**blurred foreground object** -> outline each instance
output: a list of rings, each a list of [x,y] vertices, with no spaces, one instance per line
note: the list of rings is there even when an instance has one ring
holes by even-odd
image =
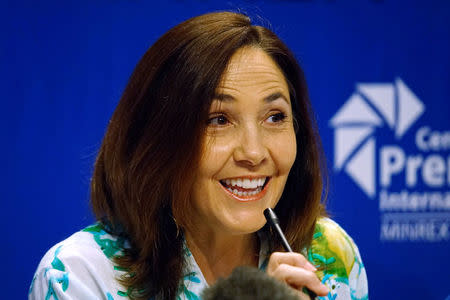
[[[216,283],[203,291],[202,299],[207,300],[227,300],[232,299],[249,300],[253,299],[264,300],[298,300],[299,298],[293,289],[288,286],[284,283],[268,275],[264,272],[256,268],[246,266],[242,266],[235,269],[229,277],[218,279]]]

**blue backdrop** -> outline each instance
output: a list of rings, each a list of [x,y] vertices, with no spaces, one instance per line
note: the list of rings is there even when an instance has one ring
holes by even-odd
[[[331,214],[350,234],[359,246],[368,274],[370,299],[446,299],[450,294],[450,120],[450,1],[317,0],[301,1],[214,1],[203,0],[141,1],[137,0],[45,1],[1,1],[0,8],[1,119],[2,146],[0,152],[2,204],[0,223],[3,233],[1,250],[3,299],[24,299],[38,261],[47,248],[94,221],[89,209],[89,182],[95,157],[107,124],[134,66],[148,47],[166,30],[189,17],[216,10],[240,10],[268,25],[293,49],[305,70],[329,166],[330,186],[328,206]]]

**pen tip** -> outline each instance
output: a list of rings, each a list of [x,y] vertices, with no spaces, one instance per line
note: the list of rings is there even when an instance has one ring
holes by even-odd
[[[268,220],[269,220],[271,212],[271,208],[266,208],[264,211],[264,215],[267,221]]]
[[[278,219],[274,211],[270,208],[266,208],[264,211],[264,215],[266,219],[271,225],[274,224],[278,224]]]

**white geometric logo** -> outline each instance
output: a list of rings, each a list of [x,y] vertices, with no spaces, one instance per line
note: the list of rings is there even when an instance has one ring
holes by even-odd
[[[395,133],[396,138],[400,139],[413,124],[422,114],[425,109],[423,104],[401,79],[397,78],[394,83],[358,83],[355,91],[329,122],[334,129],[334,169],[339,172],[342,168],[369,197],[373,198],[376,192],[375,147],[375,128],[387,124]]]

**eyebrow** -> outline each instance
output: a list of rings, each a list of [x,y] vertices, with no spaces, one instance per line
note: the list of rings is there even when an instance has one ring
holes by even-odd
[[[290,104],[287,98],[280,92],[275,92],[264,98],[264,102],[269,103],[281,98],[289,104]],[[215,94],[214,99],[215,100],[217,100],[221,102],[232,102],[236,100],[234,97],[228,94],[225,94],[221,93],[219,94]]]

